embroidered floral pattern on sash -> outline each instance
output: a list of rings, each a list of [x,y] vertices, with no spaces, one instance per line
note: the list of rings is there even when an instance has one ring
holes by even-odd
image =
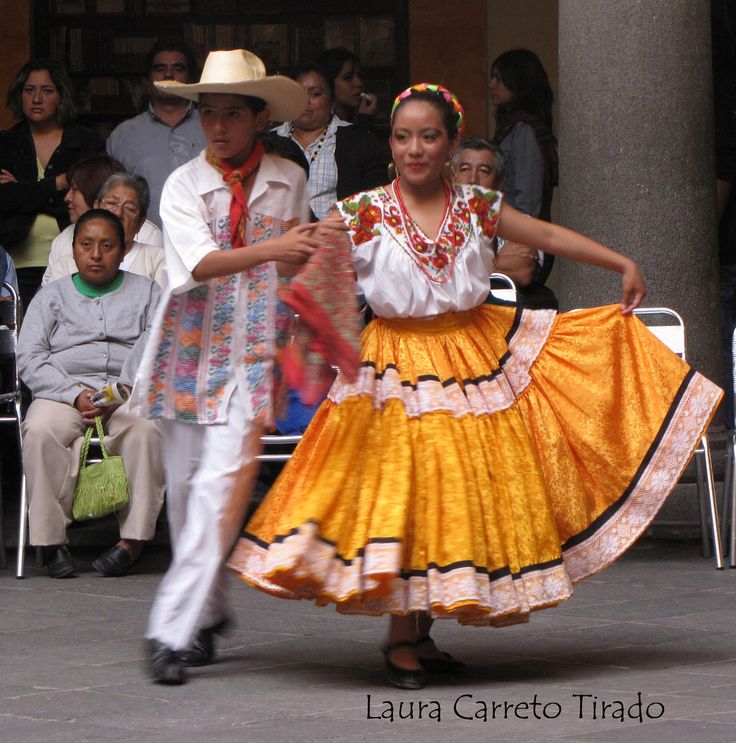
[[[228,386],[239,372],[244,375],[254,418],[266,422],[271,421],[271,371],[274,348],[274,309],[276,294],[276,272],[271,264],[261,264],[245,272],[211,280],[182,294],[170,296],[163,318],[148,397],[151,418],[162,417],[190,423],[212,424],[222,415]],[[281,233],[284,224],[273,217],[255,213],[249,226],[249,244],[261,242]],[[231,250],[229,216],[219,217],[213,235],[219,250]]]

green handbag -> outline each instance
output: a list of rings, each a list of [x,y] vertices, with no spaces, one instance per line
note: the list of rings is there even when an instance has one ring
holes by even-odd
[[[88,451],[94,428],[89,427],[85,433],[80,460],[80,467],[74,491],[72,512],[74,520],[80,521],[104,517],[125,507],[129,501],[129,484],[125,471],[122,456],[109,456],[104,443],[104,433],[100,417],[95,417],[95,424],[103,458],[101,462],[87,465]]]

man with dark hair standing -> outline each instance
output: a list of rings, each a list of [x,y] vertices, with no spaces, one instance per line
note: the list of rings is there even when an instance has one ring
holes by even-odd
[[[148,53],[146,63],[149,85],[149,105],[147,110],[117,126],[107,141],[107,152],[122,163],[128,171],[141,175],[147,180],[151,193],[151,201],[148,218],[160,227],[159,204],[163,185],[170,173],[197,155],[206,145],[197,112],[192,103],[157,88],[152,84],[156,81],[171,80],[187,83],[198,78],[196,61],[191,50],[181,40],[159,40]]]

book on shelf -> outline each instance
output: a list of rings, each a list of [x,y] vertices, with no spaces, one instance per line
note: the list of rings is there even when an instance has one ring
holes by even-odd
[[[145,61],[147,53],[157,40],[157,36],[125,36],[114,38],[112,45],[113,56],[112,57],[112,64],[113,68],[122,72],[138,72],[143,74],[145,71]]]
[[[182,30],[182,35],[184,40],[191,48],[200,67],[202,66],[210,49],[208,35],[209,28],[207,24],[193,23],[184,23]]]
[[[350,17],[351,18],[329,19],[325,20],[324,28],[323,49],[329,49],[337,47],[345,48],[359,56],[359,50],[358,46],[359,42],[358,26],[356,18]]]
[[[227,14],[234,14],[239,11],[238,0],[193,0],[193,5],[192,12],[196,13],[213,15],[218,14],[226,15]]]
[[[250,49],[262,59],[269,73],[274,72],[289,64],[290,43],[289,38],[289,26],[285,24],[256,24],[251,26],[251,44]]]
[[[68,30],[68,64],[70,72],[82,72],[85,68],[85,63],[83,49],[83,32],[81,28],[75,27]]]
[[[392,67],[395,63],[395,34],[394,19],[390,17],[362,17],[359,24],[360,28],[360,57],[363,67]]]
[[[292,43],[291,58],[292,62],[297,64],[307,62],[316,59],[319,54],[325,49],[324,44],[324,30],[321,24],[310,24],[296,27],[294,27],[292,35]]]
[[[125,12],[125,0],[96,0],[95,7],[96,12],[102,14],[121,14]]]
[[[190,4],[189,0],[145,0],[145,9],[147,14],[165,14],[169,15],[190,13]]]
[[[52,7],[57,14],[84,14],[86,10],[86,4],[85,0],[55,0]]]

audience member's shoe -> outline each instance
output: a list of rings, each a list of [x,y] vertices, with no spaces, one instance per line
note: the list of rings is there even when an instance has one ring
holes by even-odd
[[[437,673],[441,674],[446,673],[461,673],[466,669],[466,665],[462,662],[454,658],[448,653],[439,651],[440,657],[426,657],[418,656],[418,659],[423,668],[430,673]],[[416,646],[426,643],[434,643],[434,640],[429,636],[420,637],[416,642]]]
[[[393,650],[403,647],[415,649],[415,644],[410,642],[397,642],[386,645],[382,648],[385,658],[385,663],[387,675],[387,680],[393,685],[398,688],[410,690],[418,690],[425,686],[427,678],[424,668],[416,669],[407,669],[396,665],[390,659],[390,655]]]
[[[92,562],[92,567],[101,575],[107,577],[121,577],[126,575],[136,560],[130,552],[119,544],[116,544],[102,555]]]
[[[152,679],[154,683],[169,685],[180,685],[186,682],[184,667],[178,653],[159,641],[155,640],[149,640],[150,665],[149,668]]]
[[[229,624],[229,620],[225,619],[211,627],[200,630],[197,634],[190,648],[179,653],[180,660],[186,666],[203,666],[213,663],[216,655],[215,650],[214,636],[222,634]]]
[[[48,546],[44,548],[44,556],[49,576],[56,579],[68,578],[76,576],[76,566],[67,547],[63,545]]]

